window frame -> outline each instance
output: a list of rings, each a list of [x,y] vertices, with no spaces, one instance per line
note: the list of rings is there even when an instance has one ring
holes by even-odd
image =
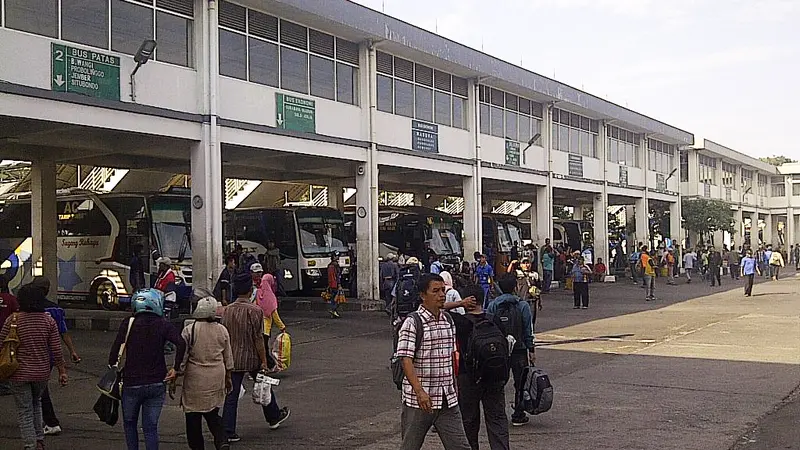
[[[490,124],[495,115],[491,112],[499,108],[503,123],[503,132],[501,137],[495,134],[490,126],[487,133],[483,129],[483,119],[481,123],[481,134],[508,139],[526,145],[529,139],[537,133],[541,133],[543,118],[535,115],[534,113],[543,111],[539,102],[486,85],[479,85],[479,110],[485,105],[490,109],[487,119]],[[508,120],[512,116],[516,124],[516,129],[514,133],[509,133]],[[523,116],[528,122],[529,126],[527,131],[524,135],[520,126]],[[520,139],[521,136],[528,136],[525,140]],[[539,109],[533,106],[540,105]]]

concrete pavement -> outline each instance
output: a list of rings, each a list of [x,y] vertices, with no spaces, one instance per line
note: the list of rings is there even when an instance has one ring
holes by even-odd
[[[721,289],[698,284],[672,286],[658,285],[657,302],[644,302],[642,289],[624,282],[613,285],[593,285],[590,310],[573,310],[571,295],[558,291],[547,296],[537,324],[538,363],[549,372],[557,392],[552,411],[532,418],[530,426],[512,429],[512,448],[562,450],[587,449],[729,449],[761,423],[775,426],[758,428],[769,436],[757,438],[777,448],[792,435],[781,435],[791,420],[767,422],[769,415],[800,383],[800,282],[795,278],[757,285],[755,297],[747,298],[729,282]],[[277,393],[280,404],[292,407],[292,416],[279,431],[268,431],[257,407],[245,399],[240,403],[239,432],[243,439],[235,448],[328,449],[395,449],[399,441],[399,397],[391,382],[387,364],[392,342],[384,313],[349,312],[341,320],[331,320],[319,311],[287,311],[283,314],[293,338],[294,365],[283,375]],[[85,361],[72,371],[70,386],[53,390],[54,401],[65,430],[61,436],[46,438],[49,449],[123,449],[121,424],[112,428],[99,423],[90,410],[96,396],[92,386],[102,370],[113,332],[77,331],[74,337]],[[186,449],[183,417],[175,401],[165,407],[161,420],[162,449]],[[18,448],[13,399],[0,396],[0,408],[10,412],[0,416],[0,448]],[[430,434],[425,449],[442,448],[436,435]]]

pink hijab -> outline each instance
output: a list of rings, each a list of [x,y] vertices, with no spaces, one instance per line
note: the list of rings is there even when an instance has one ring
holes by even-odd
[[[269,274],[265,274],[262,278],[260,285],[257,292],[256,301],[257,305],[262,309],[265,318],[271,316],[274,311],[277,310],[278,304],[277,298],[275,293],[277,290],[277,284],[273,275]]]

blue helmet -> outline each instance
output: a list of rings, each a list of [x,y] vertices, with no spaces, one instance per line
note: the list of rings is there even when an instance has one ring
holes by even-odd
[[[151,288],[138,290],[132,297],[131,304],[134,315],[147,312],[155,314],[159,316],[163,316],[164,294],[159,290]]]

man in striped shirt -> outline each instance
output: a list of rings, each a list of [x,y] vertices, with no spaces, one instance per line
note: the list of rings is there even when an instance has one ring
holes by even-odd
[[[446,450],[471,450],[466,437],[458,404],[454,374],[455,328],[451,318],[443,310],[446,296],[444,281],[441,276],[434,274],[421,275],[418,286],[422,303],[417,312],[423,327],[419,331],[412,315],[407,318],[400,329],[396,356],[401,358],[405,378],[403,382],[402,397],[403,402],[401,420],[402,450],[418,450],[422,447],[427,431],[434,425]],[[422,333],[421,345],[417,348],[417,333]]]

